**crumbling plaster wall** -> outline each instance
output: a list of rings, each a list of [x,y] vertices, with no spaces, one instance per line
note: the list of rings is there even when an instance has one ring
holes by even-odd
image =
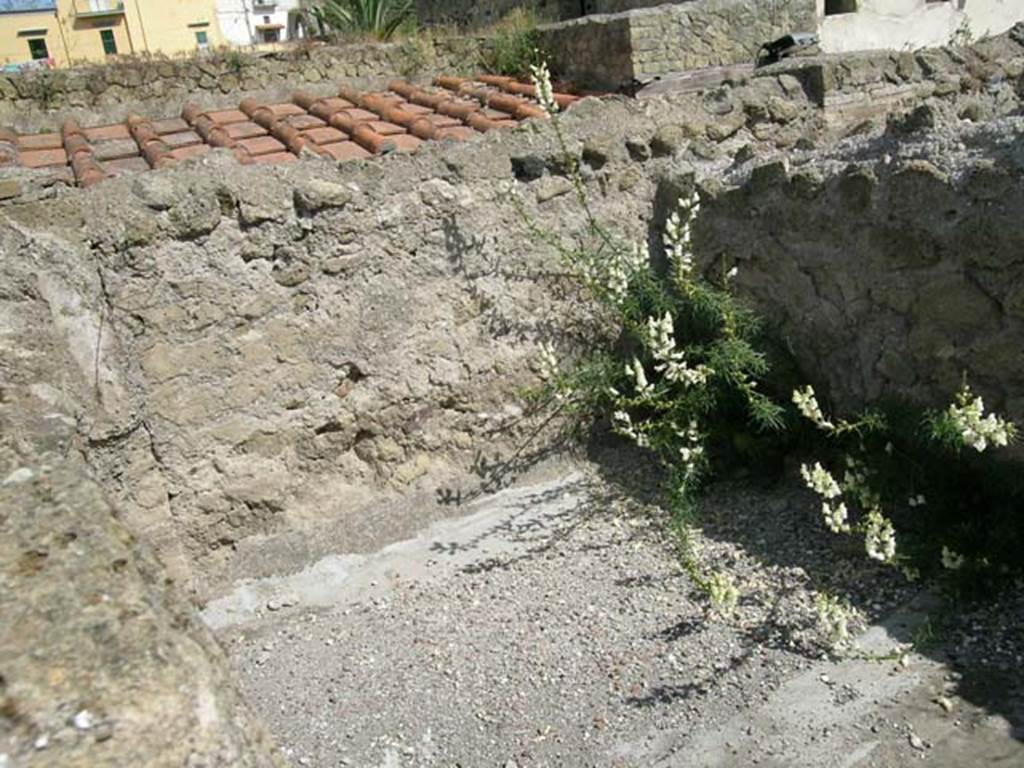
[[[80,420],[111,423],[117,418],[118,373],[108,369],[105,352],[115,347],[115,335],[98,321],[103,287],[95,264],[65,260],[77,254],[44,232],[24,230],[5,217],[0,227],[3,279],[0,283],[0,762],[11,768],[114,768],[120,766],[238,766],[246,768],[281,768],[265,731],[241,702],[220,649],[156,557],[146,529],[132,530],[84,458]]]

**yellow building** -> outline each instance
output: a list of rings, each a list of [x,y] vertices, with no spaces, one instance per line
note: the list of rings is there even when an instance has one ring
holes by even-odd
[[[218,24],[214,0],[48,0],[0,0],[0,64],[8,68],[28,65],[35,60],[39,66],[67,66],[82,63],[102,63],[108,56],[140,54],[186,55],[224,43]]]

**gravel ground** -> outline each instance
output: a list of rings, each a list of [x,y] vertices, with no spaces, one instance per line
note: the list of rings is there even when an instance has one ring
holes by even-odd
[[[437,525],[418,539],[348,565],[345,584],[327,601],[296,579],[284,584],[299,593],[252,608],[252,594],[281,594],[279,585],[246,585],[248,612],[221,612],[220,633],[243,689],[295,766],[597,766],[795,764],[901,765],[907,759],[928,754],[941,739],[933,735],[923,748],[909,737],[917,733],[886,708],[913,692],[926,701],[935,685],[959,685],[951,668],[918,656],[913,676],[892,661],[855,669],[827,657],[814,626],[813,590],[824,588],[847,595],[871,622],[913,599],[915,593],[888,570],[870,566],[858,546],[841,547],[816,521],[814,501],[794,487],[763,491],[749,484],[718,485],[705,503],[703,532],[698,542],[705,561],[735,573],[744,595],[735,617],[712,617],[679,568],[662,517],[583,471],[560,481],[507,491],[467,509],[469,523]],[[835,709],[836,729],[847,712],[846,737],[812,763],[792,759],[823,740],[813,713],[798,723],[777,722],[776,712],[823,695],[821,710]],[[848,745],[874,723],[868,741],[882,745],[866,763],[849,762]],[[906,639],[917,620],[882,634],[874,649],[884,653]],[[1021,652],[1005,631],[996,646]],[[964,729],[983,721],[965,716]],[[993,739],[1006,741],[996,722]]]

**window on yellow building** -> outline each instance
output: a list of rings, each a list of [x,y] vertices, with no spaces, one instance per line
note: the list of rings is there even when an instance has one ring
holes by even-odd
[[[49,56],[47,45],[45,39],[41,38],[28,39],[29,54],[33,60],[39,60],[48,58]]]
[[[116,41],[113,30],[109,29],[100,30],[101,41],[105,55],[116,55],[118,51]]]
[[[199,30],[195,32],[195,36],[197,45],[200,50],[206,50],[208,47],[208,36],[206,30]]]

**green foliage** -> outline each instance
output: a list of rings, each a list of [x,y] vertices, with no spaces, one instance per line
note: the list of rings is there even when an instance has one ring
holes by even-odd
[[[26,80],[27,86],[25,90],[28,97],[35,100],[45,109],[51,109],[57,107],[67,89],[67,76],[62,70],[49,70],[31,74]]]
[[[235,49],[229,49],[224,54],[224,61],[229,71],[237,75],[241,74],[247,62],[247,57],[242,52]]]
[[[813,460],[800,467],[806,486],[820,496],[823,524],[835,534],[862,536],[867,557],[900,568],[909,580],[928,573],[955,576],[956,584],[989,584],[1011,572],[1022,573],[1024,478],[1015,466],[986,454],[1010,444],[1018,434],[1014,425],[987,410],[965,383],[952,405],[941,411],[924,409],[912,403],[881,400],[850,420],[828,417],[810,386],[794,389],[791,373],[772,367],[758,318],[738,301],[730,286],[736,267],[713,279],[698,270],[691,244],[691,227],[700,212],[700,195],[691,190],[668,219],[660,242],[666,259],[652,261],[646,244],[626,244],[594,218],[576,156],[568,149],[550,93],[548,69],[543,64],[531,67],[540,99],[551,116],[562,155],[560,163],[570,177],[588,226],[572,243],[537,227],[520,207],[521,214],[536,236],[558,250],[569,272],[590,294],[618,333],[595,344],[596,351],[569,367],[562,365],[553,347],[545,346],[541,360],[548,397],[573,414],[610,423],[614,432],[638,445],[661,465],[683,567],[719,610],[732,611],[739,596],[730,576],[701,563],[690,541],[696,496],[713,467],[737,458],[745,462],[758,455],[751,445],[766,445],[768,453],[802,448]],[[834,642],[845,641],[852,610],[843,600],[820,594],[817,606],[823,629]],[[792,407],[772,397],[792,391]]]
[[[314,21],[323,33],[337,32],[353,34],[368,34],[380,40],[388,40],[404,25],[414,20],[414,8],[412,0],[323,0],[318,4],[313,6],[311,10]]]
[[[537,30],[538,20],[534,12],[527,7],[517,7],[508,14],[493,28],[491,48],[485,56],[483,64],[490,73],[514,76],[524,76],[529,74],[531,66],[539,65],[544,57],[540,50],[540,42]]]
[[[923,409],[910,402],[885,400],[853,422],[831,421],[800,397],[799,409],[818,429],[813,451],[825,466],[842,467],[834,475],[840,494],[822,501],[824,507],[846,506],[849,519],[848,527],[836,533],[870,533],[862,522],[870,513],[883,514],[891,520],[897,544],[893,557],[883,559],[903,569],[911,578],[924,575],[956,577],[947,579],[959,592],[987,588],[1009,571],[1020,571],[1024,532],[1019,513],[1024,506],[1024,481],[1015,465],[990,453],[992,447],[1005,447],[1016,438],[1016,427],[993,414],[984,412],[984,403],[965,386],[946,410]]]
[[[400,43],[397,54],[396,69],[399,75],[406,78],[412,77],[433,68],[437,58],[433,40],[429,35],[417,34],[407,38]]]

